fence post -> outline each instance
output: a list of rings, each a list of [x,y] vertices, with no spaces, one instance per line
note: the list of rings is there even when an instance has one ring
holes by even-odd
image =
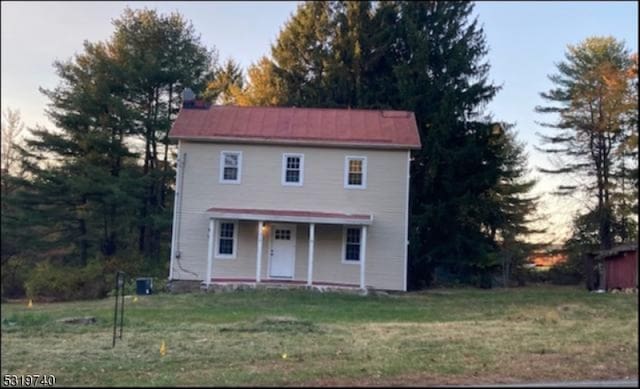
[[[124,292],[126,278],[125,273],[122,273],[121,292],[121,304],[120,309],[121,307],[120,320],[120,334],[119,338],[122,339],[123,326],[124,310],[124,304],[125,290]]]
[[[116,340],[116,335],[118,319],[118,308],[120,308],[120,325],[120,329],[119,338],[122,339],[123,328],[124,308],[124,297],[125,292],[124,290],[126,273],[117,270],[115,280],[116,285],[115,294],[114,321],[113,330],[112,348],[116,347],[115,346]],[[120,307],[119,306],[119,298],[120,300]]]
[[[116,336],[117,318],[118,310],[119,288],[119,272],[116,272],[115,283],[115,301],[114,318],[113,333],[112,344],[112,348],[115,348]]]

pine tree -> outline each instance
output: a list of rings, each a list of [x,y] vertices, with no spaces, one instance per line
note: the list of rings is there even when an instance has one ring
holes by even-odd
[[[180,92],[187,85],[202,93],[212,73],[213,53],[202,46],[192,27],[177,13],[166,16],[147,10],[134,11],[127,9],[120,18],[114,21],[115,33],[107,42],[85,43],[83,52],[68,61],[54,63],[60,83],[56,88],[42,91],[50,102],[47,113],[57,129],[35,128],[23,151],[23,163],[29,174],[20,183],[21,189],[11,201],[19,211],[8,222],[13,230],[32,240],[31,248],[45,256],[60,253],[64,261],[80,265],[97,256],[109,257],[126,253],[131,257],[138,251],[147,258],[153,267],[166,261],[160,250],[168,252],[171,217],[170,196],[174,171],[169,159],[171,148],[167,133],[181,105]]]
[[[630,109],[625,112],[621,127],[621,141],[614,153],[615,165],[612,176],[613,180],[612,197],[614,218],[613,223],[613,234],[620,242],[637,241],[638,237],[638,185],[639,181],[638,160],[638,109]],[[630,107],[638,104],[638,57],[636,53],[631,55],[631,63],[625,77],[628,81],[629,91],[625,96]]]
[[[10,228],[10,220],[15,219],[16,208],[10,204],[9,199],[15,191],[19,189],[15,178],[20,178],[24,177],[24,171],[20,165],[20,161],[18,153],[20,147],[22,143],[21,135],[24,131],[25,126],[20,115],[20,111],[9,108],[2,114],[1,151],[0,176],[0,210],[1,214],[0,223],[2,223],[0,230],[2,241],[0,248],[0,256],[4,271],[4,266],[8,259],[19,252],[19,245],[16,239],[16,232]]]
[[[112,66],[106,45],[85,43],[85,52],[76,56],[73,61],[55,63],[57,75],[65,82],[53,90],[41,90],[50,100],[48,115],[59,131],[54,132],[43,128],[33,129],[23,152],[23,162],[29,178],[20,180],[21,190],[14,200],[22,211],[22,217],[15,220],[24,232],[40,231],[33,234],[34,246],[55,249],[64,248],[75,259],[76,264],[85,265],[91,253],[101,252],[105,255],[114,255],[122,221],[128,217],[124,205],[135,203],[131,176],[122,170],[127,158],[135,157],[124,144],[124,132],[131,124],[124,102],[114,98],[123,89],[117,74],[104,71]]]
[[[428,282],[436,267],[443,267],[462,277],[488,267],[485,260],[493,248],[493,241],[482,231],[483,211],[482,194],[491,189],[497,180],[496,171],[489,168],[497,165],[489,147],[493,125],[480,115],[482,106],[494,96],[498,89],[487,82],[489,65],[483,61],[487,51],[482,30],[478,28],[476,20],[469,20],[473,7],[470,3],[420,2],[400,2],[399,7],[395,48],[398,57],[393,69],[400,107],[415,112],[423,146],[412,163],[410,235],[411,271],[413,285]]]
[[[611,248],[615,240],[614,230],[616,205],[613,194],[615,182],[614,172],[617,161],[625,161],[616,152],[627,137],[631,117],[637,116],[637,91],[634,95],[634,80],[637,87],[637,72],[632,71],[633,61],[622,43],[611,37],[591,37],[576,46],[569,46],[565,60],[558,64],[558,73],[549,77],[556,87],[540,95],[554,106],[536,107],[536,112],[556,114],[559,118],[557,122],[542,125],[555,130],[554,134],[548,135],[540,134],[542,143],[548,147],[538,148],[559,158],[555,169],[541,169],[545,173],[571,175],[578,183],[571,185],[561,185],[557,193],[570,195],[578,191],[585,193],[595,204],[595,211],[598,216],[600,246],[604,249]]]
[[[114,57],[124,78],[125,96],[129,109],[135,114],[133,130],[144,142],[143,161],[143,178],[140,183],[145,191],[138,215],[138,249],[146,256],[159,260],[164,257],[160,254],[161,242],[168,241],[171,221],[170,186],[174,172],[169,160],[170,144],[168,132],[181,104],[180,94],[187,85],[197,93],[202,93],[213,76],[215,52],[207,50],[200,41],[191,24],[179,14],[159,15],[153,10],[136,10],[126,9],[121,17],[114,21],[115,32],[110,42]]]
[[[486,193],[481,198],[486,213],[485,220],[485,227],[500,250],[497,255],[500,260],[504,286],[509,286],[512,275],[522,271],[523,267],[532,251],[541,248],[540,244],[528,243],[527,238],[534,234],[545,231],[533,228],[531,224],[539,219],[535,218],[539,196],[532,196],[530,192],[536,184],[536,180],[526,178],[528,172],[526,155],[524,151],[524,144],[518,142],[512,125],[504,123],[495,124],[493,133],[494,137],[492,144],[498,163],[497,172],[498,182]]]
[[[333,2],[312,1],[300,4],[296,12],[281,31],[276,42],[271,48],[271,52],[274,63],[274,74],[279,80],[282,94],[280,100],[284,105],[291,106],[315,107],[328,105],[334,106],[330,101],[324,79],[331,57],[329,41],[333,34]]]
[[[240,90],[236,89],[232,89],[233,99],[239,106],[276,106],[281,104],[281,100],[283,95],[280,91],[280,87],[277,79],[274,75],[274,66],[271,60],[264,56],[256,63],[251,65],[248,70],[248,83]]]
[[[242,89],[244,84],[242,71],[239,65],[232,59],[228,59],[220,68],[215,71],[215,75],[212,81],[209,82],[202,97],[217,104],[227,104],[234,103],[236,98],[235,97]]]
[[[365,105],[363,98],[364,87],[363,80],[365,69],[365,60],[368,56],[370,51],[371,15],[371,2],[338,1],[333,4],[330,23],[334,32],[331,37],[331,50],[327,60],[326,74],[323,78],[324,88],[327,92],[327,106],[348,107],[361,107]]]
[[[496,146],[495,125],[482,112],[484,106],[499,90],[487,80],[489,66],[484,60],[487,50],[482,30],[471,17],[473,5],[469,3],[443,2],[360,2],[307,2],[300,5],[297,11],[285,25],[271,51],[273,60],[261,68],[273,67],[272,81],[264,86],[250,83],[253,95],[269,95],[271,104],[317,107],[353,107],[409,110],[415,112],[423,148],[414,154],[411,175],[410,210],[410,285],[414,287],[430,282],[435,268],[443,265],[459,273],[485,273],[501,264],[490,261],[500,246],[487,226],[510,209],[497,204],[492,214],[483,200],[494,193],[507,172],[502,170],[505,157]],[[512,191],[526,193],[531,185],[522,185]],[[521,206],[522,213],[531,212],[531,207]]]

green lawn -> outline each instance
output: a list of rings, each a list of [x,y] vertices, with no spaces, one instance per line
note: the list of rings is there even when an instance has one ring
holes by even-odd
[[[355,295],[283,290],[171,295],[166,294],[140,297],[136,303],[127,297],[123,340],[111,348],[114,299],[48,304],[35,302],[30,310],[25,303],[2,304],[2,374],[54,374],[61,385],[205,385],[417,385],[513,382],[531,380],[588,379],[638,377],[638,295],[592,294],[580,288],[560,287],[529,287],[506,290],[439,289],[417,294],[363,297]],[[57,319],[71,316],[95,316],[98,324],[88,325],[61,324]],[[168,352],[162,357],[158,351],[163,340]]]

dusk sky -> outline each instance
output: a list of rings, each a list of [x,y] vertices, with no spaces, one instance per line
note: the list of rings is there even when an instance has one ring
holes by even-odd
[[[68,59],[82,50],[83,40],[94,41],[107,39],[113,31],[111,20],[118,17],[127,5],[133,8],[154,8],[161,12],[178,11],[193,23],[204,44],[217,49],[220,59],[234,58],[245,68],[261,56],[269,53],[280,29],[297,6],[297,2],[75,2],[2,2],[1,53],[1,104],[3,110],[9,107],[20,110],[27,127],[39,124],[52,127],[44,113],[47,101],[38,91],[38,87],[53,88],[58,82],[51,63],[57,59]],[[490,51],[487,59],[491,65],[491,80],[503,88],[487,108],[496,120],[515,123],[519,141],[526,143],[531,168],[548,165],[545,157],[532,148],[539,142],[535,133],[542,130],[536,122],[552,119],[535,113],[534,107],[543,103],[538,94],[552,87],[546,76],[555,72],[555,64],[563,60],[567,45],[576,44],[589,36],[610,35],[625,42],[629,51],[638,52],[638,2],[477,2],[474,12],[484,28]],[[580,205],[577,201],[545,195],[542,211],[550,223],[550,233],[544,237],[558,240],[566,237],[569,219]],[[535,191],[544,195],[559,181],[532,171],[533,175],[541,180]]]

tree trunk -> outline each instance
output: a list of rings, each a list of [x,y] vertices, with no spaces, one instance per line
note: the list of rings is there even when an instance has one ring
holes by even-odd
[[[81,236],[80,243],[80,262],[81,266],[86,266],[87,262],[88,252],[88,243],[86,237],[87,232],[86,223],[84,219],[80,219],[79,224]]]
[[[78,221],[79,222],[80,244],[80,265],[84,267],[87,263],[88,253],[87,227],[85,218],[80,217]],[[84,209],[87,205],[87,200],[83,196],[81,206],[84,213]]]
[[[152,114],[152,106],[154,95],[154,91],[152,91],[148,94],[147,107],[147,114],[145,120],[145,157],[144,161],[143,174],[145,178],[148,177],[150,168],[151,158],[151,124],[150,122]],[[138,245],[139,252],[144,255],[146,253],[147,239],[148,232],[146,219],[149,211],[149,184],[146,188],[145,187],[143,202],[141,209],[139,230]]]
[[[165,204],[166,194],[167,190],[166,186],[166,182],[169,168],[168,161],[168,157],[169,141],[168,134],[165,134],[165,136],[163,139],[164,146],[163,167],[163,171],[161,183],[161,187],[160,206],[164,208]],[[171,114],[173,99],[173,86],[171,83],[169,86],[168,108],[167,113],[167,119],[168,123],[171,123]]]
[[[609,204],[608,174],[607,169],[608,169],[605,139],[602,134],[598,134],[597,137],[596,151],[591,153],[595,155],[596,174],[598,209],[597,207],[598,223],[598,236],[601,249],[609,249],[612,247],[611,228]]]

